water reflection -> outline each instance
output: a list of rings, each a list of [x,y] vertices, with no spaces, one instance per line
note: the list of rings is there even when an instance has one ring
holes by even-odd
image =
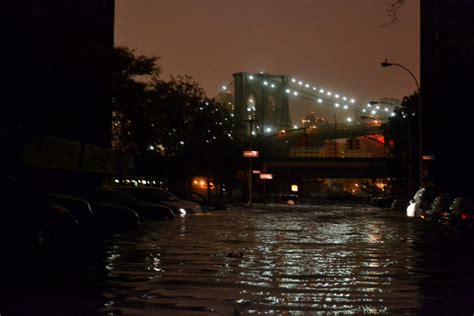
[[[95,249],[92,256],[76,265],[78,278],[87,275],[81,287],[87,295],[82,295],[81,300],[90,307],[87,314],[95,307],[95,313],[107,314],[196,315],[296,314],[332,313],[403,314],[436,313],[447,300],[460,313],[468,311],[473,297],[472,240],[455,230],[420,222],[389,211],[359,206],[271,206],[258,210],[237,209],[200,216],[191,216],[173,221],[149,223],[136,230],[112,236]],[[62,283],[58,287],[64,297],[78,292],[71,285]],[[25,287],[34,283],[28,275]],[[52,297],[59,296],[54,291]]]

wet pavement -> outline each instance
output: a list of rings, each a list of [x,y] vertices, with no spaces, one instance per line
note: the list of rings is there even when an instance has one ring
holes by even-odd
[[[136,315],[292,315],[337,314],[474,315],[474,233],[406,217],[403,213],[361,205],[338,205],[305,206],[257,205],[251,210],[241,208],[189,216],[172,221],[144,223],[138,230],[123,232],[56,253],[2,253],[0,315]]]

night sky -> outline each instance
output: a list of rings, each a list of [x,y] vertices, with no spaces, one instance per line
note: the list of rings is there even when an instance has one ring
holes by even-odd
[[[415,83],[405,71],[397,67],[383,68],[379,64],[387,57],[389,61],[402,64],[409,68],[419,80],[419,0],[408,0],[398,12],[398,21],[388,27],[380,27],[390,21],[385,11],[393,0],[116,0],[115,44],[127,46],[140,53],[159,56],[165,79],[170,75],[189,74],[207,91],[208,96],[215,96],[223,84],[228,84],[232,79],[232,73],[244,71],[251,72],[266,72],[289,75],[335,92],[355,98],[359,104],[382,97],[401,98],[415,91]],[[292,111],[293,120],[313,110],[312,105],[293,106]]]

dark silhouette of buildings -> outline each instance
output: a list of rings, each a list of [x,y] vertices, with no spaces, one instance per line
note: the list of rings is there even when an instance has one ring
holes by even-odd
[[[473,131],[472,126],[474,111],[474,0],[421,0],[421,83],[423,114],[423,154],[435,156],[433,161],[425,161],[425,165],[429,168],[428,178],[434,180],[435,185],[447,191],[457,194],[474,194],[474,167],[472,162],[474,157]]]
[[[4,31],[2,54],[3,91],[0,97],[2,109],[0,121],[0,145],[4,161],[2,169],[12,169],[14,164],[21,165],[22,148],[25,143],[37,140],[46,135],[51,135],[67,141],[74,141],[110,148],[111,118],[110,69],[108,62],[108,56],[113,48],[114,22],[114,0],[7,0],[2,5],[1,17]]]

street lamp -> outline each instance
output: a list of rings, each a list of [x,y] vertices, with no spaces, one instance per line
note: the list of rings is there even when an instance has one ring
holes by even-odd
[[[418,153],[419,166],[418,179],[420,187],[422,186],[422,161],[423,163],[422,156],[422,111],[421,96],[421,92],[419,84],[415,76],[409,69],[402,65],[397,63],[391,63],[387,61],[387,58],[385,58],[384,62],[380,63],[382,67],[398,66],[408,72],[415,82],[418,94],[418,122],[419,126]],[[409,123],[411,120],[411,116],[409,116]]]

